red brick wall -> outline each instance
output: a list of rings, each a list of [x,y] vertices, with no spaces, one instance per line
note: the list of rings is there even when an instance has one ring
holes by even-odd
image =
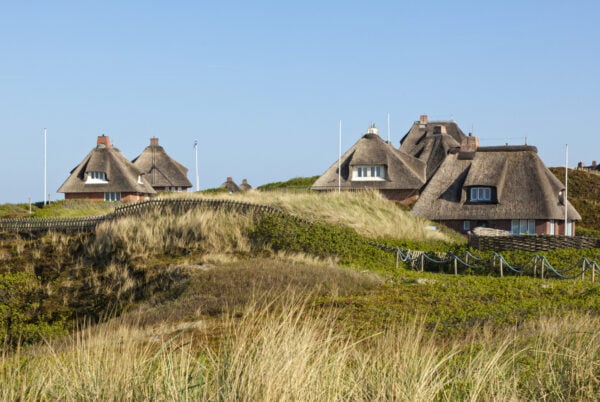
[[[487,227],[511,232],[511,220],[488,220],[487,223]],[[535,228],[536,230],[536,235],[546,235],[550,234],[550,222],[547,220],[536,220]],[[461,233],[467,233],[463,229],[464,220],[448,220],[439,222]],[[554,235],[564,235],[564,221],[559,221],[555,220],[555,228]],[[470,220],[470,227],[471,230],[477,227],[478,220]],[[575,233],[575,222],[573,222],[573,236]]]
[[[104,202],[104,191],[99,193],[65,193],[65,199],[78,200],[84,200],[82,199],[93,201]],[[121,193],[121,202],[129,202],[142,201],[149,198],[148,194],[128,193]]]

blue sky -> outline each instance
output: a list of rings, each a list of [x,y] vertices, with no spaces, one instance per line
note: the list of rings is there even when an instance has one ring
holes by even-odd
[[[569,165],[600,158],[600,131],[593,126],[600,108],[600,26],[600,2],[590,1],[318,1],[243,1],[25,1],[0,3],[0,170],[0,203],[43,200],[43,128],[48,128],[48,189],[52,199],[63,199],[55,191],[94,145],[97,136],[105,133],[130,160],[138,155],[155,135],[170,155],[188,167],[190,180],[195,183],[193,142],[198,139],[200,188],[218,187],[229,175],[239,182],[245,177],[253,185],[321,174],[337,159],[339,123],[342,119],[344,150],[353,144],[373,121],[387,138],[387,113],[391,123],[391,139],[395,146],[421,113],[433,119],[455,119],[464,132],[473,131],[485,145],[529,143],[535,145],[547,166],[564,165],[565,144],[569,144]]]

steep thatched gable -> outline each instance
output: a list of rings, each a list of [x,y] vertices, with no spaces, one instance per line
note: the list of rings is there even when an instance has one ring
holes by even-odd
[[[427,164],[427,179],[430,179],[435,173],[451,149],[459,147],[462,141],[466,136],[454,121],[429,121],[427,115],[422,115],[419,121],[416,121],[408,132],[400,141],[400,150],[421,160]]]
[[[319,191],[333,190],[338,188],[338,179],[342,190],[347,190],[371,188],[382,190],[419,190],[425,182],[425,163],[414,157],[394,148],[391,144],[382,140],[373,126],[368,133],[364,135],[349,149],[341,156],[341,173],[338,169],[338,161],[334,162],[313,184],[311,189]],[[357,180],[353,175],[353,169],[359,166],[382,166],[385,173],[381,179],[375,180]]]
[[[117,148],[112,147],[107,136],[99,136],[96,148],[89,152],[81,163],[71,170],[70,175],[57,191],[61,193],[101,193],[114,192],[148,194],[155,194],[154,190],[144,177],[144,173],[133,165]],[[92,176],[97,173],[102,173],[102,179],[93,180]]]
[[[145,148],[143,152],[131,162],[137,167],[145,173],[147,178],[151,185],[156,189],[162,189],[170,187],[179,187],[184,189],[193,187],[187,176],[188,169],[184,166],[170,157],[166,152],[163,147],[158,144],[158,138],[152,138],[149,146]]]

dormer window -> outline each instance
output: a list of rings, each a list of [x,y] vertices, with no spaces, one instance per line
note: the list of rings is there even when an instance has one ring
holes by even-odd
[[[108,183],[105,172],[93,171],[87,173],[86,185],[87,184],[101,184]]]
[[[385,179],[385,167],[381,165],[373,165],[369,166],[363,165],[361,166],[354,166],[352,170],[352,180],[359,181],[379,181]]]
[[[492,201],[492,189],[489,187],[471,187],[470,190],[470,197],[469,201],[472,202],[488,202]]]

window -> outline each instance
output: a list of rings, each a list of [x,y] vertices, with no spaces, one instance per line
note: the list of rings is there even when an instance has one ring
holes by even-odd
[[[491,188],[489,187],[472,187],[470,190],[470,201],[473,202],[480,202],[491,201]]]
[[[511,234],[516,235],[527,235],[525,234],[533,235],[536,233],[535,228],[535,220],[515,219],[511,221]]]
[[[550,235],[554,235],[555,233],[555,224],[554,220],[549,220],[549,227],[548,234]]]
[[[463,231],[469,231],[470,229],[470,221],[466,220],[463,223]]]
[[[105,192],[104,195],[104,200],[107,201],[121,201],[121,193],[119,192]]]
[[[87,174],[86,184],[98,184],[107,183],[106,173],[104,172],[96,171],[92,171],[87,173]]]
[[[366,180],[364,181],[372,180],[376,181],[377,180],[385,180],[385,170],[384,166],[378,165],[374,165],[372,166],[357,166],[353,167],[353,180]]]
[[[566,232],[566,236],[572,236],[573,230],[572,232],[573,225],[571,220],[569,220],[567,221]]]

